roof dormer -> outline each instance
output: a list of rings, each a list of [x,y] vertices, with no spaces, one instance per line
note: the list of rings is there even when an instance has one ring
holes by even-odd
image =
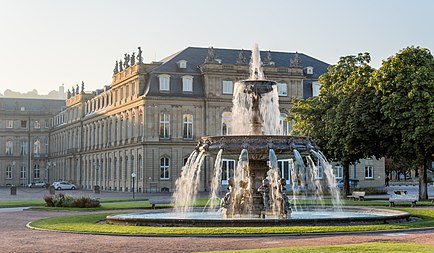
[[[304,69],[305,70],[305,74],[308,75],[313,75],[314,73],[314,68],[311,66],[309,66]]]
[[[187,61],[185,60],[181,60],[177,62],[177,65],[179,69],[186,69],[187,67]]]

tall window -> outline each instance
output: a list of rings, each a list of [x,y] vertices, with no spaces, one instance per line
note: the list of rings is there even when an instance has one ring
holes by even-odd
[[[316,179],[321,179],[323,178],[324,170],[323,166],[322,166],[318,164],[316,167],[317,171]]]
[[[183,92],[193,92],[193,77],[191,76],[184,76],[182,77],[183,87]]]
[[[223,80],[223,94],[232,94],[233,92],[233,81]]]
[[[39,139],[37,139],[36,141],[35,139],[34,145],[34,149],[33,153],[36,155],[40,154],[41,152],[41,144]]]
[[[21,140],[20,153],[20,155],[26,155],[27,153],[27,141],[23,140]]]
[[[292,129],[292,125],[291,122],[288,122],[286,113],[285,115],[283,112],[280,116],[280,122],[282,129],[282,135],[289,135]]]
[[[229,135],[233,133],[232,122],[232,116],[231,112],[223,112],[222,117],[222,135]]]
[[[13,127],[14,123],[13,125],[14,121],[12,120],[7,120],[6,123],[6,128],[13,128]]]
[[[45,118],[44,125],[45,128],[49,128],[49,121],[50,120],[46,119]]]
[[[48,137],[46,138],[45,139],[45,144],[44,142],[45,150],[45,154],[48,154],[49,146],[49,141]]]
[[[222,174],[221,176],[222,184],[227,185],[229,182],[230,177],[233,176],[235,168],[235,160],[227,159],[223,159],[222,162]]]
[[[285,83],[277,83],[278,95],[281,96],[286,96],[288,95],[287,88],[287,84]]]
[[[10,179],[14,178],[11,176],[13,175],[12,172],[12,166],[10,165],[9,164],[6,168],[6,179]]]
[[[170,91],[170,76],[168,75],[159,75],[159,90],[162,91]]]
[[[13,144],[12,140],[8,140],[7,142],[6,140],[6,149],[5,151],[6,155],[12,155],[13,153]]]
[[[169,179],[170,177],[170,159],[168,157],[164,157],[160,159],[160,179]]]
[[[26,168],[23,164],[21,167],[20,174],[20,179],[26,179]]]
[[[335,168],[335,175],[336,179],[342,179],[343,177],[343,167],[339,165],[336,165]]]
[[[291,175],[290,170],[291,169],[290,164],[290,159],[281,159],[283,160],[278,160],[278,166],[280,170],[281,174],[281,178],[286,180],[287,184],[290,184],[291,179]]]
[[[161,139],[166,139],[170,138],[170,115],[165,113],[161,113],[160,116],[160,132],[159,134]]]
[[[192,139],[193,137],[193,115],[191,114],[184,114],[183,117],[183,138],[186,139]]]
[[[39,179],[40,177],[40,168],[39,164],[35,164],[34,167],[34,177],[35,179]]]
[[[23,120],[21,120],[21,128],[27,128],[27,121]]]
[[[371,166],[365,166],[365,178],[368,179],[372,179],[374,178],[373,173],[373,167]]]
[[[312,85],[312,96],[318,96],[320,93],[320,88],[321,86],[319,82],[313,82]]]

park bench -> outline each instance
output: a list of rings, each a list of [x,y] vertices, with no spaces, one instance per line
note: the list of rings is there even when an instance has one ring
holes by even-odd
[[[406,195],[398,194],[391,194],[389,198],[389,206],[391,207],[395,206],[395,202],[409,202],[411,203],[411,207],[415,207],[417,202],[419,198],[418,194],[404,194]]]
[[[350,195],[346,196],[350,199],[357,200],[364,200],[366,192],[362,191],[354,191],[353,190],[352,195]]]
[[[172,203],[171,198],[163,197],[159,197],[161,198],[152,198],[148,199],[148,202],[152,205],[152,209],[155,209],[155,205],[158,204],[170,204]]]

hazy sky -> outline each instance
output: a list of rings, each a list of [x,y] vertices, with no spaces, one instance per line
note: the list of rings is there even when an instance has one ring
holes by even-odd
[[[302,52],[331,64],[336,63],[340,56],[365,52],[371,52],[373,66],[378,67],[383,60],[407,46],[414,45],[434,49],[434,1],[368,0],[361,1],[335,0],[284,0],[280,1],[246,0],[220,0],[216,1],[196,0],[171,1],[95,0],[37,0],[0,0],[0,93],[7,89],[24,92],[37,89],[41,95],[56,89],[63,83],[67,89],[83,80],[86,84],[86,90],[94,90],[110,83],[115,61],[123,58],[124,53],[132,53],[141,45],[145,62],[159,60],[189,46],[233,48],[250,49],[256,41],[262,50],[293,52]]]

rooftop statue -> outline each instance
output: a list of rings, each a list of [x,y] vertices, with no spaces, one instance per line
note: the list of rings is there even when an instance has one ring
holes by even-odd
[[[130,58],[131,62],[131,66],[135,65],[135,53],[133,52],[131,56],[131,60]]]
[[[122,60],[119,60],[119,72],[123,71],[123,67]]]
[[[142,64],[143,62],[142,52],[141,47],[138,47],[138,52],[137,59],[139,64]]]
[[[290,61],[290,67],[301,67],[301,60],[298,54],[298,52],[296,52],[294,56]]]
[[[126,53],[124,56],[124,69],[127,69],[129,66],[129,62],[130,58],[129,54]]]
[[[82,81],[81,88],[81,92],[84,93],[84,87],[85,89],[84,85],[84,81]]]
[[[242,48],[240,52],[239,51],[238,57],[236,63],[239,64],[246,64],[248,63],[246,58],[244,54],[244,50]]]
[[[208,54],[205,60],[205,63],[215,63],[217,62],[213,47],[212,46],[208,48]]]
[[[115,67],[113,71],[113,73],[114,75],[118,73],[119,72],[118,61],[116,61]]]

